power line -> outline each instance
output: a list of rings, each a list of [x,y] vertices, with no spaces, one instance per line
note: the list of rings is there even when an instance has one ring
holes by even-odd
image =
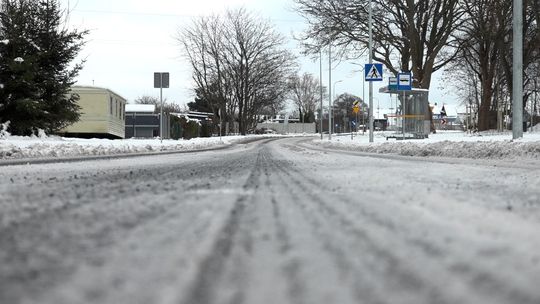
[[[75,9],[74,12],[84,13],[99,14],[112,14],[121,15],[144,16],[164,17],[177,18],[175,17],[184,18],[188,18],[203,17],[203,15],[180,14],[162,13],[137,12],[133,11],[121,11],[115,10],[117,11],[109,10],[87,10]],[[274,18],[267,18],[273,22],[286,23],[302,23],[305,21],[299,20],[290,19]]]
[[[93,39],[88,42],[93,42],[106,44],[125,45],[136,45],[157,46],[174,46],[174,44],[170,43],[165,43],[161,41],[160,42],[156,41],[138,40],[128,40],[108,39]]]
[[[123,11],[101,10],[84,10],[76,9],[73,11],[81,13],[103,14],[110,14],[125,15],[146,16],[167,17],[178,17],[185,18],[200,17],[200,15],[177,14],[163,13],[149,13],[145,12]]]

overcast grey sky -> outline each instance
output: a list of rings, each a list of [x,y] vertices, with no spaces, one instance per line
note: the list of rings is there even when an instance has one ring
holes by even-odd
[[[182,51],[175,38],[179,29],[189,23],[193,17],[223,12],[226,8],[243,7],[272,21],[283,35],[290,39],[288,47],[300,57],[301,72],[310,72],[319,78],[319,62],[302,57],[297,44],[293,39],[293,34],[299,34],[305,26],[302,18],[293,11],[293,0],[198,0],[192,1],[164,0],[142,1],[114,0],[61,0],[62,5],[71,10],[69,26],[90,30],[87,44],[79,56],[87,60],[78,78],[78,85],[92,85],[109,88],[132,102],[138,97],[144,95],[159,96],[159,89],[153,89],[153,72],[171,72],[171,87],[164,90],[164,97],[179,104],[185,104],[193,100],[193,88],[189,66],[182,56]],[[346,63],[335,64],[332,74],[332,86],[338,94],[346,92],[362,96],[362,76],[357,65]],[[442,90],[437,76],[431,88],[431,102],[457,104],[455,97],[448,94],[448,90]],[[374,107],[390,108],[390,96],[375,93]],[[323,67],[323,83],[328,86],[328,60],[325,56]],[[375,83],[375,91],[387,82]],[[366,60],[359,60],[356,64],[364,64]],[[367,100],[367,84],[365,94]]]

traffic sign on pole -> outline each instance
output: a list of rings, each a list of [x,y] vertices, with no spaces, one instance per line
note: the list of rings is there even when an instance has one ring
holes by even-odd
[[[167,72],[155,72],[154,75],[154,88],[159,88],[160,90],[160,119],[159,117],[160,125],[160,140],[162,143],[163,139],[163,131],[164,127],[163,112],[163,98],[162,89],[165,88],[169,88],[169,73]]]
[[[154,75],[154,88],[169,88],[169,73],[167,72],[159,73],[161,72],[155,72]]]
[[[365,64],[364,70],[365,72],[365,80],[368,81],[382,81],[383,79],[383,65],[381,64],[376,63],[374,64]]]
[[[396,77],[389,77],[389,83],[388,88],[391,92],[392,91],[398,90],[398,78]]]
[[[397,89],[400,91],[408,91],[412,90],[412,76],[410,72],[406,72],[404,73],[398,73],[397,82]]]

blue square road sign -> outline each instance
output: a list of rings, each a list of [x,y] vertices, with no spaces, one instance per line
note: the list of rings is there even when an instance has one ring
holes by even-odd
[[[381,64],[376,63],[374,64],[365,64],[364,70],[365,74],[365,81],[382,81],[383,79],[383,65]]]

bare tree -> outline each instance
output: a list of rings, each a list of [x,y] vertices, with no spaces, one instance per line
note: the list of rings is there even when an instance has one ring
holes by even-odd
[[[224,27],[222,17],[217,15],[195,18],[192,22],[191,26],[180,30],[177,39],[184,49],[184,54],[186,58],[191,65],[192,71],[192,78],[194,82],[196,95],[205,101],[216,116],[220,114],[223,121],[233,123],[237,106],[232,97],[232,85],[230,79],[225,76],[226,70],[223,51],[226,40],[226,36]],[[224,135],[228,130],[222,129]]]
[[[477,104],[478,114],[478,130],[482,131],[494,128],[496,124],[498,104],[500,93],[497,89],[502,82],[501,75],[501,58],[504,54],[499,46],[505,38],[512,19],[512,2],[501,0],[472,0],[463,2],[464,20],[459,30],[454,35],[460,47],[458,55],[452,64],[453,73],[461,75],[457,78],[457,83],[460,88],[468,87],[473,90],[458,90],[462,93],[468,93],[465,98],[469,104],[473,103]]]
[[[320,89],[321,91],[319,80],[315,78],[312,74],[305,73],[301,76],[295,75],[291,77],[289,83],[291,99],[298,110],[302,122],[314,122],[314,116],[317,106],[320,101]]]
[[[451,65],[451,71],[460,75],[457,79],[458,93],[469,92],[469,96],[464,96],[467,104],[477,104],[478,114],[478,130],[482,131],[496,128],[498,111],[510,108],[512,92],[512,5],[511,1],[501,0],[471,0],[460,3],[464,13],[462,25],[454,36],[459,46],[459,54]],[[524,36],[524,98],[525,102],[534,92],[534,81],[537,75],[533,66],[539,62],[540,34],[538,27],[539,10],[538,6],[540,0],[525,1]],[[462,90],[465,86],[475,90]]]
[[[384,64],[389,70],[395,74],[400,71],[412,71],[414,76],[414,86],[429,89],[433,73],[448,64],[456,54],[456,50],[452,45],[451,35],[459,25],[461,21],[462,11],[457,0],[373,0],[374,22],[373,33],[374,51],[373,55],[375,60]],[[341,58],[355,59],[365,54],[368,44],[368,0],[295,0],[301,13],[308,22],[309,26],[301,39],[304,43],[306,54],[317,54],[322,47],[328,45],[338,46]]]
[[[534,68],[529,68],[540,62],[540,0],[523,0],[524,11],[523,26],[523,53],[524,87],[523,106],[526,106],[528,99],[533,95],[534,91],[529,89],[538,76],[534,72]],[[506,37],[500,41],[500,48],[503,55],[501,58],[504,74],[510,96],[512,96],[513,90],[513,67],[512,63],[513,45],[513,36],[512,24],[508,25]]]
[[[151,105],[155,105],[156,106],[155,111],[155,113],[160,113],[161,103],[160,99],[156,97],[147,95],[143,95],[139,97],[133,101],[137,104]],[[168,102],[166,98],[163,101],[163,111],[166,113],[178,113],[183,112],[183,110],[181,106],[177,104]]]
[[[279,108],[284,101],[287,92],[286,79],[295,69],[294,58],[291,53],[284,49],[285,38],[277,33],[269,22],[249,13],[243,9],[227,11],[223,16],[202,17],[194,20],[192,26],[181,31],[178,39],[183,46],[187,57],[192,66],[193,72],[193,77],[196,87],[209,102],[213,109],[221,108],[223,113],[227,113],[228,118],[236,117],[239,124],[240,132],[244,134],[256,125],[256,116],[264,109]]]

